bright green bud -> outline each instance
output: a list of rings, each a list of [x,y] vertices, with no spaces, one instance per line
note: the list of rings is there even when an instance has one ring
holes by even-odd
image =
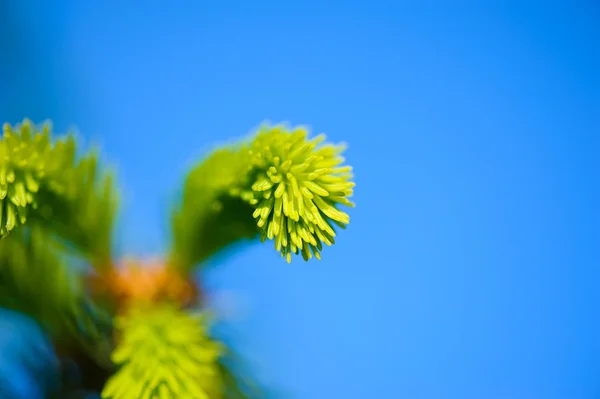
[[[46,138],[50,132],[48,127],[38,131],[28,119],[21,124],[13,127],[8,124],[3,124],[3,135],[0,141],[0,236],[4,237],[19,224],[26,222],[27,208],[34,203],[34,194],[39,187],[38,181],[41,161],[48,153],[49,142]],[[45,145],[40,146],[41,141],[45,141]]]
[[[260,129],[255,139],[245,150],[249,159],[251,182],[251,191],[241,195],[256,208],[253,215],[261,232],[261,239],[274,240],[276,249],[291,263],[291,254],[301,253],[306,261],[314,256],[319,259],[323,244],[330,245],[334,243],[335,232],[332,223],[344,229],[350,220],[348,214],[338,209],[338,205],[355,206],[349,199],[353,194],[352,167],[343,165],[344,159],[340,156],[345,147],[321,143],[325,140],[324,134],[308,140],[308,130],[302,126],[290,129],[282,125],[271,127],[265,126]]]

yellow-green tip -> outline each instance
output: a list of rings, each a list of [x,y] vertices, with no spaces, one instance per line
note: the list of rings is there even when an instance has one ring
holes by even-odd
[[[74,138],[70,136],[52,145],[51,140],[51,127],[49,123],[45,123],[41,128],[37,128],[30,120],[26,119],[14,127],[7,123],[3,124],[3,135],[0,141],[0,236],[5,236],[19,224],[25,223],[27,216],[27,211],[31,208],[36,209],[36,194],[43,182],[56,191],[62,191],[65,187],[58,182],[56,178],[63,179],[66,173],[60,173],[65,169],[65,165],[71,165],[75,156],[75,143]]]
[[[120,336],[118,345],[112,356],[113,363],[121,366],[117,373],[111,377],[102,391],[102,398],[150,398],[154,399],[181,398],[213,399],[221,397],[222,385],[217,360],[221,353],[221,346],[208,337],[206,315],[195,316],[173,305],[165,303],[152,306],[141,305],[130,308],[128,312],[115,320],[115,327]]]
[[[0,236],[5,236],[16,227],[17,223],[25,223],[29,206],[35,206],[35,194],[39,187],[39,179],[43,171],[40,167],[43,163],[43,157],[47,152],[49,145],[49,126],[45,126],[43,132],[38,132],[29,120],[24,120],[23,124],[13,127],[6,122],[3,126],[3,136],[0,142]]]
[[[348,214],[338,209],[338,205],[355,206],[349,199],[353,194],[352,167],[343,165],[344,159],[341,155],[345,147],[341,145],[321,144],[325,139],[324,134],[308,140],[308,130],[303,127],[288,128],[282,124],[273,127],[263,126],[248,149],[252,179],[251,194],[248,201],[255,206],[254,216],[261,231],[261,240],[274,240],[276,249],[291,263],[291,254],[301,254],[305,260],[315,257],[319,259],[323,244],[330,245],[334,243],[335,232],[332,223],[344,229],[350,220]]]

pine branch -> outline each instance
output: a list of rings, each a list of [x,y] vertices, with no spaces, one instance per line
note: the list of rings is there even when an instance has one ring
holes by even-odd
[[[57,340],[68,340],[71,346],[78,346],[102,363],[102,356],[110,352],[110,320],[86,298],[79,285],[79,277],[70,266],[73,253],[66,249],[74,249],[90,263],[100,268],[110,264],[112,226],[117,203],[110,175],[98,176],[97,152],[91,151],[77,159],[75,138],[71,134],[53,141],[49,123],[37,128],[28,119],[13,128],[5,123],[3,136],[0,140],[0,258],[0,304],[32,315]]]
[[[72,134],[53,141],[50,124],[46,123],[40,128],[35,127],[28,119],[21,124],[14,127],[4,124],[4,134],[0,142],[0,236],[5,237],[19,225],[29,221],[43,224],[61,237],[71,246],[86,256],[95,266],[100,267],[110,264],[112,233],[118,200],[113,186],[112,174],[100,174],[98,168],[98,156],[96,151],[90,151],[78,159],[76,152],[76,140]]]
[[[341,156],[344,146],[322,145],[324,134],[309,140],[307,129],[303,127],[289,128],[283,125],[273,126],[263,125],[251,141],[242,143],[237,146],[216,151],[189,173],[185,183],[181,207],[174,213],[173,222],[174,245],[172,251],[175,265],[181,269],[188,270],[226,246],[241,239],[261,237],[263,243],[267,238],[274,241],[276,250],[290,263],[292,254],[301,254],[305,261],[313,257],[319,258],[323,245],[333,245],[336,234],[333,224],[342,229],[349,223],[349,215],[338,209],[338,205],[355,206],[348,198],[353,194],[351,167],[342,165],[344,160]]]

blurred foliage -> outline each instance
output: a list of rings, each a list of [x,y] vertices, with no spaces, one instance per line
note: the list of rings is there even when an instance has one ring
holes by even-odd
[[[14,232],[0,242],[0,307],[16,310],[29,315],[35,319],[53,339],[58,344],[65,343],[72,348],[80,348],[104,365],[108,365],[108,355],[112,349],[111,338],[111,319],[92,303],[81,289],[79,277],[72,268],[62,243],[41,226],[27,226]]]
[[[188,174],[184,184],[183,199],[180,209],[176,210],[173,216],[173,231],[174,247],[171,255],[176,258],[173,263],[183,270],[189,270],[197,264],[233,242],[246,238],[254,238],[258,236],[258,231],[252,217],[252,207],[236,195],[236,189],[243,184],[247,173],[247,166],[241,157],[238,149],[232,147],[218,150]]]
[[[157,305],[132,305],[125,314],[118,317],[115,323],[119,343],[112,356],[113,360],[121,369],[109,380],[102,393],[102,398],[140,398],[159,399],[174,398],[217,399],[222,397],[222,389],[217,362],[222,347],[208,337],[207,315],[187,312],[172,304],[165,303]]]
[[[101,175],[98,170],[98,156],[96,151],[90,151],[77,159],[76,139],[72,134],[53,141],[49,122],[38,128],[26,119],[22,124],[13,127],[5,123],[3,136],[0,142],[0,235],[4,237],[29,219],[45,226],[64,239],[65,243],[76,249],[94,265],[101,268],[110,265],[111,257],[112,234],[118,201],[114,188],[112,174],[105,173]]]
[[[15,127],[5,124],[0,146],[0,287],[0,306],[21,311],[34,317],[59,345],[67,341],[69,347],[82,349],[99,362],[107,365],[111,348],[111,318],[92,303],[80,285],[81,276],[73,269],[75,257],[102,270],[111,264],[112,231],[117,202],[111,175],[98,173],[98,154],[92,150],[78,158],[75,138],[72,134],[53,140],[49,122],[38,128],[27,119]]]
[[[60,388],[60,375],[59,362],[51,343],[38,324],[31,318],[19,312],[0,308],[0,398],[7,399],[37,399],[48,398],[65,399],[55,396]]]

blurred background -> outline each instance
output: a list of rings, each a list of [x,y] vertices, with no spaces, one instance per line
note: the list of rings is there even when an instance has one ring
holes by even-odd
[[[0,0],[0,121],[17,123],[27,116],[37,123],[51,118],[58,133],[75,126],[87,142],[102,144],[107,160],[118,167],[124,198],[118,238],[122,254],[153,255],[165,250],[169,241],[168,212],[187,169],[216,145],[247,134],[264,120],[311,125],[315,132],[349,144],[347,161],[355,167],[357,208],[351,211],[351,225],[320,262],[283,262],[270,244],[237,247],[208,274],[207,284],[217,292],[231,292],[238,311],[231,323],[237,346],[253,361],[261,380],[297,399],[347,398],[584,399],[600,398],[600,194],[600,5],[593,1],[511,1],[449,6],[450,2],[304,2],[104,1]]]

